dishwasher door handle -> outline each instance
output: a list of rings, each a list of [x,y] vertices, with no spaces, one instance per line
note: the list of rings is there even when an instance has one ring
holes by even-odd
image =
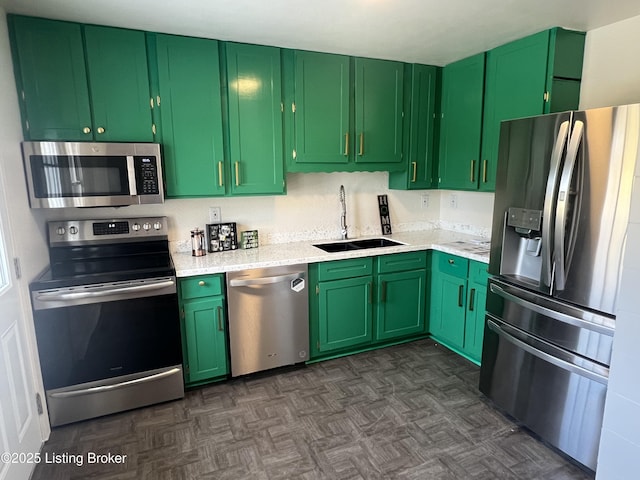
[[[304,278],[304,272],[296,272],[288,274],[262,277],[243,279],[231,279],[228,284],[232,287],[252,286],[273,284],[288,281],[292,281],[299,278]]]

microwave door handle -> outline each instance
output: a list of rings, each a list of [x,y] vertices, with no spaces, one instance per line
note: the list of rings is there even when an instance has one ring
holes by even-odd
[[[559,128],[552,152],[549,176],[547,182],[543,214],[542,239],[544,255],[542,269],[542,281],[544,285],[551,287],[552,279],[552,225],[553,209],[556,202],[555,194],[560,172],[561,162],[568,136],[570,121],[563,121]]]
[[[81,180],[79,179],[77,166],[76,161],[74,156],[70,156],[70,177],[72,188],[78,188],[76,187],[82,184]]]
[[[576,121],[573,128],[567,151],[565,163],[560,181],[555,220],[554,257],[555,275],[555,289],[560,290],[564,290],[566,281],[566,266],[567,259],[565,255],[567,238],[565,229],[569,207],[571,182],[577,164],[578,150],[583,136],[584,124],[582,121]],[[573,234],[573,221],[569,235],[570,239]],[[578,192],[574,192],[577,197]]]
[[[134,157],[130,155],[126,156],[127,162],[127,173],[128,177],[129,191],[131,196],[137,196],[136,177],[136,173],[135,166]]]

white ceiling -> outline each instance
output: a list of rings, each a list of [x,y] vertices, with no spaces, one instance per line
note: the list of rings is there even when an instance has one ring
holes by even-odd
[[[587,31],[628,18],[640,15],[640,1],[636,0],[0,0],[0,5],[7,12],[161,32],[261,44],[437,65],[442,65],[553,26]]]

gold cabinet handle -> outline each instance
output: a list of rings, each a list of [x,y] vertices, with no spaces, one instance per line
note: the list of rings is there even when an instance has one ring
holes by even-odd
[[[475,160],[471,160],[470,176],[470,180],[471,182],[475,182],[475,166],[476,162]]]
[[[485,159],[483,162],[483,174],[482,172],[483,183],[487,183],[487,174],[488,164],[488,160]]]
[[[224,185],[223,180],[223,162],[219,161],[218,164],[218,183],[221,188]]]
[[[359,156],[362,156],[364,153],[364,134],[362,131],[360,134],[360,141],[359,152]]]
[[[416,182],[417,174],[417,162],[413,161],[415,162],[411,162],[413,172],[411,182],[414,183]]]
[[[204,286],[206,284],[205,281],[202,280],[198,282],[199,287],[200,286]]]
[[[83,133],[87,134],[91,133],[91,128],[89,127],[85,127],[82,129]]]
[[[345,143],[344,156],[348,156],[349,152],[349,132],[346,132],[345,135]]]
[[[103,134],[105,131],[106,130],[102,127],[98,127],[97,129],[97,133],[99,134]]]
[[[235,185],[238,186],[240,185],[239,174],[239,162],[235,162]]]

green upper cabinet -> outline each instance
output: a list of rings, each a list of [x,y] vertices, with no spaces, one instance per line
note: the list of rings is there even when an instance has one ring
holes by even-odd
[[[94,138],[98,141],[113,141],[130,142],[153,141],[150,101],[149,78],[147,66],[147,53],[144,32],[94,26],[84,26],[87,68],[93,111]]]
[[[38,18],[10,15],[9,20],[25,140],[105,141],[153,141],[145,42],[144,33],[114,28],[89,26]]]
[[[428,189],[438,185],[434,181],[435,167],[437,163],[435,159],[434,141],[436,118],[436,108],[440,69],[432,66],[414,64],[405,66],[405,73],[410,72],[405,77],[405,92],[411,92],[405,98],[404,135],[405,168],[401,171],[389,173],[389,187],[393,189]]]
[[[403,77],[404,67],[402,63],[389,61],[360,58],[355,58],[355,133],[354,158],[356,163],[394,163],[399,164],[402,160],[402,127],[403,105]]]
[[[495,184],[500,126],[500,121],[569,109],[578,108],[580,78],[581,74],[584,43],[584,33],[553,29],[535,34],[491,50],[487,54],[487,60],[481,170],[479,176],[479,190],[494,191]]]
[[[225,171],[223,142],[222,105],[218,41],[168,35],[149,35],[150,51],[155,50],[157,63],[157,95],[153,96],[160,101],[154,110],[159,142],[163,144],[164,169],[166,178],[166,194],[170,197],[223,195],[225,191]]]
[[[494,191],[497,165],[500,123],[505,120],[578,108],[585,33],[554,28],[515,41],[493,49],[486,54],[486,70],[484,76],[484,88],[481,87],[480,58],[476,56],[446,66],[443,70],[442,116],[439,166],[440,170],[440,188],[452,189]],[[465,106],[465,100],[471,96],[473,100]],[[477,69],[471,72],[472,64],[478,64]],[[470,76],[465,79],[464,67]],[[457,131],[462,131],[465,135],[459,136]],[[469,118],[463,118],[466,112]]]
[[[477,189],[477,176],[480,151],[484,81],[485,55],[484,53],[447,65],[442,72],[442,84],[439,165],[439,189],[473,190]]]
[[[286,107],[285,123],[286,127],[285,138],[288,171],[298,172],[366,171],[397,170],[402,169],[403,131],[404,63],[351,57],[321,53],[286,50],[284,54],[284,76]]]
[[[349,57],[302,51],[295,51],[295,108],[295,128],[296,164],[346,164],[349,160],[349,83]]]
[[[228,105],[229,162],[231,173],[230,193],[235,194],[280,194],[284,192],[284,183],[281,66],[280,52],[279,48],[231,43],[226,43],[226,54]]]

